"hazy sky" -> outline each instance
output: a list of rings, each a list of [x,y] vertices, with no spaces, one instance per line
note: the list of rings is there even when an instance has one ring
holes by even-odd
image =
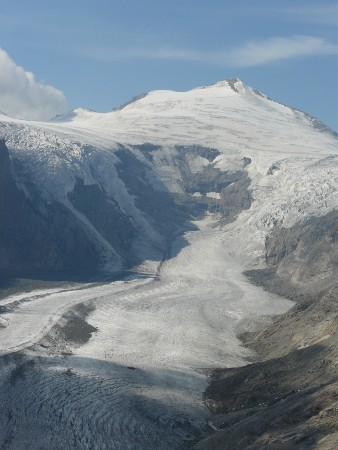
[[[338,131],[338,1],[278,0],[103,0],[2,0],[0,13],[0,110],[23,117],[44,118],[78,106],[83,106],[99,111],[107,111],[123,103],[135,95],[155,89],[187,90],[199,86],[213,83],[224,78],[237,77],[276,100],[301,109],[317,117]]]

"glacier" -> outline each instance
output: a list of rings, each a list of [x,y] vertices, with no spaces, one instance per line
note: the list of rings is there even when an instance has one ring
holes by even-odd
[[[108,279],[37,291],[18,293],[0,300],[0,354],[3,362],[0,379],[9,388],[0,395],[2,404],[0,443],[14,449],[35,445],[39,448],[183,448],[204,432],[209,414],[201,399],[207,384],[206,373],[209,368],[243,366],[254,356],[238,339],[239,332],[259,329],[271,322],[271,317],[289,310],[294,302],[252,285],[243,274],[245,270],[265,267],[265,243],[272,230],[282,226],[288,228],[310,216],[323,216],[337,207],[338,141],[336,134],[305,113],[275,102],[235,78],[184,92],[153,91],[114,111],[99,113],[80,108],[48,122],[23,121],[0,115],[0,136],[6,142],[16,185],[28,201],[34,202],[33,192],[38,191],[41,210],[47,211],[52,201],[63,207],[97,253],[97,270]],[[93,331],[79,343],[69,330],[74,321]],[[92,213],[96,206],[104,209],[109,220]],[[113,236],[109,230],[116,221],[122,224]],[[109,275],[121,273],[119,281],[109,281]],[[17,425],[13,435],[13,419]]]

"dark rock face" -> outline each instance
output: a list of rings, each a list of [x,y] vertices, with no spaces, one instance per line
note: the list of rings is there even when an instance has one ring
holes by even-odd
[[[120,178],[124,183],[128,191],[134,198],[134,202],[137,207],[150,221],[154,228],[167,237],[176,232],[178,228],[182,228],[189,217],[183,207],[176,202],[174,196],[170,193],[156,176],[150,167],[146,166],[133,155],[128,149],[124,148],[115,153],[118,157],[120,161],[116,166],[117,171]],[[148,145],[146,146],[134,146],[144,154],[151,155],[151,152],[160,148]],[[157,187],[156,189],[150,181],[152,179],[156,179]]]
[[[251,279],[277,293],[291,297],[303,296],[309,293],[319,292],[335,284],[337,279],[338,259],[338,211],[332,211],[323,217],[312,217],[289,228],[276,228],[266,241],[266,261],[269,268],[247,273]]]
[[[52,199],[47,200],[31,185],[24,185],[25,192],[18,187],[14,167],[10,160],[7,148],[4,141],[0,141],[0,276],[28,276],[54,274],[69,272],[68,274],[92,271],[98,265],[98,254],[92,243],[88,241],[85,234],[74,218],[64,206]]]
[[[218,149],[194,145],[192,146],[176,146],[176,149],[180,155],[184,156],[191,155],[197,155],[208,160],[210,162],[214,162],[215,158],[222,154],[217,150]]]
[[[190,176],[186,181],[186,191],[189,193],[200,192],[201,194],[205,194],[209,192],[213,192],[220,193],[224,189],[231,184],[240,180],[243,176],[242,172],[237,172],[231,173],[227,172],[223,172],[219,169],[212,166],[206,166],[202,172],[198,172]]]
[[[197,146],[176,146],[178,153],[176,164],[180,171],[182,180],[182,188],[188,194],[193,194],[197,192],[202,196],[196,197],[187,196],[184,200],[185,205],[191,210],[192,214],[202,214],[206,211],[215,212],[219,213],[223,224],[235,220],[240,212],[250,208],[252,201],[251,193],[249,189],[250,181],[245,167],[251,163],[250,158],[243,158],[243,169],[235,171],[221,171],[213,162],[221,153],[216,149]],[[210,163],[198,172],[192,172],[189,165],[189,159],[193,155],[197,155],[206,159]],[[208,197],[207,194],[212,192],[219,194],[219,198]]]
[[[96,229],[120,254],[127,255],[130,249],[132,241],[135,235],[135,228],[126,214],[122,212],[117,203],[112,199],[97,185],[85,185],[82,179],[77,178],[74,188],[68,195],[70,201],[76,209],[86,216]]]
[[[142,93],[136,96],[135,96],[131,99],[125,103],[119,106],[118,108],[114,108],[113,110],[121,110],[127,106],[147,96],[149,94],[147,93]]]
[[[1,191],[3,195],[4,195],[8,194],[11,187],[12,181],[11,162],[9,156],[8,150],[7,148],[4,140],[0,140],[0,173]]]
[[[231,89],[237,93],[239,93],[238,89],[236,88],[235,84],[240,81],[238,78],[231,78],[226,80],[228,84],[231,88]]]
[[[251,205],[252,201],[252,197],[249,188],[250,183],[250,179],[245,172],[241,172],[241,177],[230,184],[221,190],[221,210],[224,222],[230,222],[236,218],[241,211],[249,209]]]
[[[334,137],[338,137],[338,134],[332,129],[320,121],[316,118],[300,110],[293,108],[293,110],[296,115],[297,116],[301,115],[306,117],[309,121],[312,127],[319,131],[324,133],[328,133],[334,136]]]
[[[150,162],[153,162],[153,152],[160,150],[161,147],[160,146],[149,143],[145,143],[145,144],[131,146],[134,148],[140,151],[144,157],[145,156]]]

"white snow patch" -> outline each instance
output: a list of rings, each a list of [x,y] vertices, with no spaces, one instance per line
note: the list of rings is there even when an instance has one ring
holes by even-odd
[[[207,194],[206,192],[206,197],[217,199],[220,199],[221,197],[220,193],[216,192],[208,192]]]

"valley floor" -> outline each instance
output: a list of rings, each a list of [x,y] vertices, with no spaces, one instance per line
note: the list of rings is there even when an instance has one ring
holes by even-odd
[[[172,256],[162,264],[159,274],[136,277],[100,285],[89,285],[79,289],[72,288],[43,290],[13,296],[0,300],[0,350],[1,358],[0,381],[2,387],[0,391],[0,447],[6,449],[151,449],[186,448],[204,432],[209,413],[202,400],[208,382],[201,369],[215,367],[232,367],[244,365],[253,354],[235,337],[239,332],[256,329],[269,322],[269,317],[287,311],[293,303],[249,283],[242,273],[243,268],[233,260],[227,249],[227,234],[208,217],[196,223],[198,231],[185,233],[184,238],[188,245],[182,246],[182,237],[178,237],[172,245]]]

